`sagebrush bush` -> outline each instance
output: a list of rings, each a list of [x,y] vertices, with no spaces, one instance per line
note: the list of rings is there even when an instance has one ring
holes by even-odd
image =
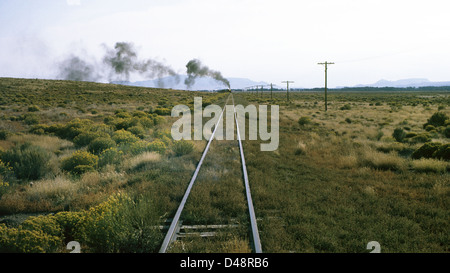
[[[448,126],[444,129],[443,133],[446,138],[450,138],[450,126]]]
[[[122,129],[114,132],[112,138],[118,145],[127,144],[133,143],[139,141],[140,139],[130,132],[123,129]]]
[[[173,148],[172,149],[177,156],[181,156],[189,154],[193,151],[194,147],[194,146],[192,143],[185,140],[179,140],[181,141],[177,141],[173,144]]]
[[[89,171],[93,170],[97,167],[99,158],[97,156],[86,151],[75,151],[71,156],[67,158],[62,161],[62,169],[66,171],[70,172],[74,174],[81,174],[87,171]]]
[[[105,133],[101,132],[85,131],[87,132],[82,132],[73,139],[74,144],[79,148],[82,147],[89,145],[93,140],[100,138],[104,138],[109,137],[109,135]]]
[[[162,141],[158,139],[151,142],[150,143],[148,147],[148,151],[153,151],[157,152],[161,154],[164,154],[167,148],[166,144]]]
[[[39,107],[35,105],[32,105],[28,107],[28,112],[36,112],[40,111],[40,108]]]
[[[102,153],[104,151],[108,149],[116,147],[116,142],[108,136],[109,137],[102,137],[94,139],[93,141],[89,143],[88,147],[88,151],[96,155],[98,155]]]
[[[22,118],[25,124],[30,125],[34,125],[39,123],[40,119],[36,114],[32,113],[26,113]]]
[[[436,112],[428,119],[427,123],[425,123],[423,127],[426,128],[426,126],[431,125],[435,127],[444,126],[446,122],[449,118],[444,112]]]
[[[34,146],[29,143],[24,143],[13,148],[5,152],[1,155],[1,159],[5,162],[9,164],[13,171],[15,175],[18,179],[35,180],[42,178],[50,169],[49,162],[51,155],[48,151],[38,146]]]
[[[432,158],[434,153],[440,148],[442,144],[440,143],[428,142],[423,145],[411,154],[413,159],[428,158]]]
[[[393,133],[392,135],[394,139],[398,142],[403,142],[403,141],[406,136],[406,135],[405,131],[401,128],[396,128]]]
[[[445,144],[441,146],[433,153],[432,157],[438,159],[449,161],[450,161],[450,144]]]
[[[299,125],[303,126],[309,124],[313,123],[312,122],[312,121],[310,117],[302,116],[304,117],[300,117],[298,121]]]
[[[158,108],[154,110],[154,114],[155,113],[159,115],[164,116],[171,115],[171,110],[167,108]]]
[[[138,125],[140,126],[134,126],[127,129],[129,132],[133,133],[133,134],[141,139],[143,139],[145,134],[145,130],[142,126]]]
[[[6,140],[7,138],[10,134],[8,131],[4,130],[0,130],[0,140]]]
[[[343,105],[345,106],[340,107],[340,110],[351,110],[351,106],[348,104]]]
[[[80,134],[84,132],[89,131],[89,128],[93,125],[93,121],[86,119],[78,119],[78,118],[71,121],[65,125],[57,125],[53,129],[51,125],[49,129],[50,130],[54,129],[55,131],[54,133],[58,136],[64,139],[72,140]]]
[[[61,244],[61,238],[56,236],[50,235],[40,230],[30,230],[22,227],[14,228],[8,227],[4,224],[0,224],[0,253],[48,253],[55,252]]]
[[[107,165],[114,165],[118,164],[122,161],[123,153],[123,152],[114,147],[103,150],[100,154],[99,157],[99,164],[98,162],[99,167],[103,167]]]
[[[423,143],[430,142],[431,140],[431,136],[427,133],[420,133],[415,136],[411,138],[410,137],[410,142],[413,143]]]

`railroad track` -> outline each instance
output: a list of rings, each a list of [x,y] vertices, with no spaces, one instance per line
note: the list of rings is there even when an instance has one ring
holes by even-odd
[[[243,177],[245,188],[250,224],[252,238],[252,248],[255,253],[262,253],[262,250],[256,218],[253,205],[247,172],[245,161],[243,148],[241,140],[238,119],[235,107],[233,94],[230,94],[227,99],[224,106],[217,123],[209,139],[194,173],[172,221],[159,251],[159,253],[166,253],[170,246],[170,244],[174,242],[179,235],[180,229],[185,228],[181,226],[182,222],[180,218],[187,200],[196,180],[205,158],[209,150],[211,143],[214,139],[217,128],[223,117],[224,112],[229,100],[231,98],[233,106],[235,123],[237,135],[237,139],[239,146],[242,169]],[[204,232],[203,236],[213,236],[215,232]],[[212,227],[222,227],[219,225],[215,225]]]

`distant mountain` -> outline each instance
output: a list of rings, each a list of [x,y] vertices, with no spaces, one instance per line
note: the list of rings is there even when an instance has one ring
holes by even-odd
[[[434,82],[427,80],[429,79],[421,78],[412,78],[408,79],[403,79],[395,81],[390,81],[382,79],[373,84],[360,84],[353,87],[394,87],[398,88],[415,87],[422,87],[437,86],[435,87],[444,86],[450,86],[450,81],[440,82]]]
[[[145,81],[127,82],[114,82],[114,83],[133,86],[146,87],[154,87],[169,88],[183,90],[187,90],[187,88],[184,82],[187,77],[186,75],[179,75],[178,79],[172,76],[166,77],[159,79]],[[195,84],[188,89],[189,90],[209,90],[207,91],[226,89],[227,87],[222,83],[215,80],[209,77],[200,77],[196,79]],[[258,82],[245,78],[227,78],[229,81],[232,89],[241,89],[247,87],[258,85],[267,85],[267,82]]]

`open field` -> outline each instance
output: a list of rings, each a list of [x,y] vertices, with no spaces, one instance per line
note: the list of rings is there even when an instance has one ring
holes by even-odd
[[[203,105],[218,104],[222,107],[228,94],[142,88],[81,82],[11,79],[1,78],[0,83],[0,223],[0,252],[65,252],[65,245],[72,240],[80,241],[83,252],[157,252],[165,234],[156,227],[174,214],[207,141],[175,142],[169,130],[176,119],[169,116],[172,106],[184,104],[192,108],[194,97],[203,96]],[[449,252],[450,185],[449,140],[450,92],[406,92],[402,93],[330,92],[328,112],[324,111],[323,94],[312,92],[298,93],[290,93],[291,102],[286,104],[285,93],[275,93],[272,101],[269,95],[234,93],[236,104],[280,104],[280,146],[275,152],[260,152],[260,141],[243,141],[253,200],[264,252],[368,252],[366,246],[369,241],[379,241],[382,252]],[[247,215],[237,141],[214,141],[187,204],[183,217],[186,224],[221,224],[242,223],[238,229],[225,229],[212,239],[185,238],[173,248],[171,252],[249,252]],[[437,111],[445,119],[440,123],[431,118]],[[31,214],[40,216],[21,219]],[[420,149],[428,143],[429,149]]]

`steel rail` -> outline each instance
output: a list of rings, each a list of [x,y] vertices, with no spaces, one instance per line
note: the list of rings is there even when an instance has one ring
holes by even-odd
[[[241,158],[242,164],[242,168],[244,179],[247,199],[250,218],[251,227],[252,231],[253,246],[255,253],[262,253],[262,249],[258,231],[257,222],[254,210],[251,194],[247,171],[246,166],[243,148],[240,135],[239,126],[236,110],[234,104],[234,97],[233,102],[234,113],[237,131],[237,136],[239,144]]]
[[[214,130],[209,139],[201,158],[193,175],[186,191],[174,217],[160,249],[158,253],[165,253],[167,250],[170,244],[176,237],[174,237],[179,229],[180,217],[186,202],[197,177],[204,159],[205,158],[216,131],[219,126],[217,126],[221,120],[229,99],[231,97],[233,102],[234,116],[236,124],[238,142],[239,144],[241,158],[244,181],[246,190],[246,194],[250,218],[251,228],[252,232],[253,248],[256,253],[262,253],[262,249],[260,241],[256,218],[253,205],[250,189],[242,144],[240,134],[236,110],[234,102],[234,98],[232,94],[230,94],[226,101]]]
[[[204,159],[209,149],[211,143],[213,139],[219,123],[222,118],[224,111],[226,107],[225,107],[228,101],[229,96],[226,101],[223,109],[216,125],[212,134],[211,135],[206,147],[199,162],[195,171],[191,179],[187,189],[173,219],[160,249],[158,253],[165,253],[167,250],[169,245],[173,239],[173,238],[176,233],[176,231],[180,217],[192,188]]]

